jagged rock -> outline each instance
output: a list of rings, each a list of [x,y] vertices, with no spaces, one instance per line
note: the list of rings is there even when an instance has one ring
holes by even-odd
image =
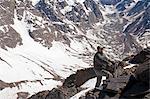
[[[150,60],[146,62],[144,62],[144,63],[139,65],[136,70],[135,73],[136,79],[140,81],[142,81],[148,84],[149,84],[150,78]]]
[[[13,12],[14,14],[15,4],[15,0],[2,0],[0,3],[0,14],[1,12],[0,19],[0,26],[11,24],[15,23],[14,22],[13,19],[14,17]]]
[[[150,47],[146,48],[143,50],[138,54],[134,56],[134,58],[129,61],[130,63],[134,64],[138,64],[143,63],[148,60],[150,59]]]
[[[48,96],[49,91],[43,91],[38,93],[34,95],[33,95],[27,99],[46,99],[47,94]]]
[[[1,31],[0,29],[0,47],[4,49],[7,49],[7,47],[12,48],[14,48],[18,45],[22,45],[22,40],[19,34],[9,25],[2,28],[6,31]]]
[[[17,99],[27,99],[27,98],[29,94],[28,92],[18,92],[17,95],[18,95]]]
[[[135,80],[129,81],[126,87],[122,93],[121,97],[124,97],[128,99],[136,98],[140,98],[140,99],[144,97],[146,94],[150,93],[149,89],[149,85],[150,77],[149,78],[150,71],[149,73],[150,69],[149,71],[150,62],[150,58],[148,57],[150,54],[150,49],[148,48],[145,49],[138,54],[134,56],[134,58],[129,62],[134,63],[139,64],[139,65],[136,70],[135,73]]]
[[[123,70],[122,70],[125,65],[129,65],[122,62],[120,62],[124,64],[119,64],[118,63],[118,67],[115,68],[116,72],[122,72],[117,74],[119,75],[114,78],[110,77],[109,78],[109,79],[105,81],[104,85],[102,86],[107,85],[102,91],[98,92],[89,91],[86,95],[85,97],[81,97],[80,99],[116,99],[123,98],[127,99],[140,97],[140,98],[145,96],[145,95],[149,93],[149,91],[146,91],[150,88],[148,87],[149,75],[149,59],[148,61],[142,61],[145,63],[140,63],[140,64],[137,68],[135,73],[135,77],[132,75],[131,77],[130,73],[124,73],[127,72],[131,71],[132,73],[132,69],[127,71]],[[79,92],[79,90],[78,88],[84,83],[90,79],[94,77],[96,77],[96,75],[93,69],[94,68],[88,68],[86,69],[82,69],[77,71],[76,74],[73,74],[66,78],[62,86],[58,89],[52,89],[51,91],[47,91],[39,93],[31,98],[29,99],[39,99],[40,96],[40,99],[67,99],[72,96]],[[133,60],[138,62],[138,61],[134,59],[135,57],[137,58],[136,54],[134,57]],[[146,58],[145,59],[147,60],[147,53],[145,54]],[[134,69],[133,71],[135,71],[135,67]],[[141,56],[137,56],[139,57]],[[140,54],[137,54],[138,55]]]
[[[116,78],[112,78],[108,79],[107,84],[106,90],[112,92],[112,93],[116,93],[120,92],[124,89],[128,82],[130,78],[130,75],[126,76],[121,76]]]
[[[71,87],[74,86],[79,87],[80,86],[90,79],[96,77],[96,75],[93,69],[94,68],[85,68],[87,69],[82,69],[77,71],[76,74],[73,74],[66,78],[63,84],[63,86]]]
[[[131,63],[135,64],[139,64],[139,65],[136,70],[135,73],[135,77],[136,75],[137,80],[143,81],[147,83],[149,83],[150,79],[149,75],[150,73],[150,67],[149,69],[150,63],[150,56],[149,58],[150,54],[150,48],[147,48],[145,49],[135,56],[134,57],[130,62]]]
[[[67,95],[63,95],[65,94],[60,90],[55,88],[50,91],[46,91],[40,92],[34,95],[27,99],[67,99],[66,96]]]
[[[123,97],[129,99],[127,98],[132,98],[130,99],[135,98],[140,98],[144,97],[147,93],[150,93],[146,90],[148,90],[148,86],[146,85],[142,82],[135,81],[134,84],[132,81],[132,85],[130,82],[130,85],[127,85],[128,89],[127,87],[126,90],[121,96],[122,99]]]
[[[9,87],[9,84],[4,82],[5,81],[0,80],[0,90],[5,89],[3,88]]]
[[[64,83],[63,84],[64,87],[69,87],[67,88],[75,86],[75,76],[77,75],[73,74],[71,75],[65,79]]]
[[[87,91],[86,96],[83,96],[78,99],[98,99],[99,95],[100,92],[95,92],[95,94],[92,90],[88,92]]]
[[[29,99],[67,99],[72,96],[76,94],[77,93],[83,89],[79,87],[81,86],[81,85],[90,79],[94,77],[96,77],[96,75],[93,69],[94,68],[89,68],[85,69],[82,69],[77,71],[76,74],[73,74],[66,78],[62,86],[56,89],[55,88],[50,91],[43,91],[36,94],[30,97]]]
[[[106,80],[102,86],[105,88],[100,92],[100,94],[98,96],[94,94],[97,92],[90,93],[90,90],[87,94],[86,92],[86,96],[81,98],[86,99],[149,99],[150,94],[149,96],[150,91],[149,84],[150,79],[149,77],[150,71],[149,73],[150,59],[149,57],[150,53],[150,49],[149,48],[145,49],[138,54],[136,55],[125,59],[127,62],[129,59],[130,63],[138,64],[140,64],[136,66],[125,70],[120,73],[118,73],[119,75],[120,76],[115,76],[115,78],[108,77],[110,78]],[[119,63],[119,67],[115,69],[115,72],[118,72],[118,70],[122,69],[121,67],[123,66],[124,68],[124,65],[120,65]],[[127,65],[129,64],[124,64]],[[105,86],[107,87],[104,87]]]
[[[51,90],[48,94],[45,99],[67,99],[63,92],[61,90],[57,89],[55,89],[55,88]]]

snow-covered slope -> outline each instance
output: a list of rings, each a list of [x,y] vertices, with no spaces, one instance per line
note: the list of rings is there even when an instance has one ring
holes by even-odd
[[[102,4],[97,0],[2,0],[0,3],[0,48],[0,81],[4,82],[4,85],[0,83],[0,98],[5,99],[16,99],[19,92],[27,92],[30,96],[40,91],[45,90],[50,90],[58,85],[60,86],[65,78],[69,76],[70,74],[75,73],[78,69],[90,67],[92,64],[92,58],[94,54],[95,50],[98,45],[106,47],[105,52],[112,60],[119,60],[127,55],[127,52],[135,52],[141,48],[142,45],[144,47],[149,46],[150,42],[149,39],[150,33],[147,27],[142,28],[142,34],[145,34],[139,36],[128,33],[130,29],[131,33],[133,29],[128,28],[132,24],[136,30],[137,29],[136,25],[141,26],[138,22],[143,22],[142,26],[145,24],[144,22],[149,22],[149,8],[149,1],[145,11],[141,10],[141,14],[127,16],[131,10],[136,11],[133,9],[137,2],[132,2],[131,6],[125,7],[128,8],[123,10],[118,10],[118,5],[124,0],[118,0],[116,5],[108,5]],[[138,21],[134,22],[139,15],[141,20],[145,21]],[[88,90],[93,87],[87,85]],[[124,16],[119,16],[123,13],[127,14]],[[80,93],[73,97],[78,97],[81,93]],[[135,45],[130,48],[133,43]],[[126,51],[127,48],[130,51]],[[147,3],[144,3],[145,6]],[[133,23],[137,23],[135,25]],[[94,80],[90,80],[93,82]]]
[[[17,92],[29,92],[30,94],[31,95],[37,92],[44,90],[49,90],[52,88],[58,86],[56,85],[61,85],[63,79],[67,77],[78,69],[84,68],[90,66],[84,62],[80,59],[74,57],[67,53],[67,49],[71,49],[60,42],[54,41],[52,43],[52,47],[49,49],[34,41],[29,35],[27,29],[27,24],[23,21],[24,17],[21,21],[18,20],[16,16],[14,18],[14,23],[15,24],[11,25],[14,30],[18,33],[19,33],[22,39],[23,46],[17,46],[15,49],[7,48],[7,51],[2,49],[0,49],[1,53],[0,56],[3,61],[0,61],[1,66],[0,73],[0,79],[5,82],[10,83],[20,83],[12,88],[7,88],[1,91],[0,92],[0,97],[7,99],[15,99]]]

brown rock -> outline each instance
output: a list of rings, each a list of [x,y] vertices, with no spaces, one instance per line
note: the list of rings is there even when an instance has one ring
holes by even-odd
[[[122,91],[124,89],[128,82],[130,78],[130,74],[129,76],[122,76],[115,78],[111,78],[107,81],[107,85],[106,90],[111,92],[116,93],[117,91],[117,93]]]
[[[6,47],[14,48],[18,45],[21,45],[22,44],[22,40],[20,36],[12,27],[8,25],[7,28],[9,30],[2,32],[4,31],[0,31],[0,47],[4,49],[6,49]]]
[[[1,80],[0,81],[0,90],[5,89],[3,88],[9,87],[9,84]]]
[[[29,94],[28,92],[18,92],[17,95],[18,95],[17,99],[27,99],[27,98]]]
[[[53,89],[50,91],[43,91],[38,93],[34,95],[27,99],[67,99],[66,96],[65,94],[64,96],[64,94],[61,90],[57,89],[53,88],[55,89]]]
[[[148,84],[149,84],[150,78],[150,60],[146,62],[144,62],[144,63],[139,65],[136,70],[135,73],[136,79],[147,83]]]
[[[130,63],[135,64],[140,64],[144,63],[144,62],[149,60],[150,59],[149,54],[150,56],[150,47],[146,48],[136,55],[135,55],[133,59],[130,60]]]
[[[49,92],[50,91],[43,91],[38,93],[34,95],[33,95],[27,99],[45,99]]]
[[[94,68],[85,68],[87,69],[78,70],[76,74],[75,81],[76,81],[75,84],[76,86],[80,86],[90,79],[96,77],[96,75],[93,69]]]

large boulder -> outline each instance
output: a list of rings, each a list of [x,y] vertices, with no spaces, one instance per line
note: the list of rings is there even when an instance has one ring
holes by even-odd
[[[140,52],[139,54],[135,55],[133,59],[129,61],[131,62],[129,63],[135,64],[139,64],[139,65],[136,70],[135,73],[136,79],[144,82],[149,83],[150,79],[150,75],[149,77],[150,73],[150,47],[148,48],[147,48]]]
[[[139,53],[133,57],[134,58],[129,61],[129,62],[133,64],[140,64],[144,63],[144,62],[149,60],[150,58],[150,47],[146,48]]]
[[[110,91],[113,93],[116,93],[117,91],[117,93],[122,91],[125,87],[129,81],[130,79],[130,75],[126,76],[121,76],[116,78],[112,78],[108,79],[107,84],[107,86],[105,90]]]
[[[135,80],[129,81],[123,92],[122,91],[121,99],[122,97],[125,98],[129,99],[132,98],[130,99],[135,98],[140,98],[140,99],[144,97],[149,93],[150,93],[150,89],[149,85],[150,77],[149,78],[150,72],[150,48],[147,48],[145,49],[138,54],[134,56],[134,58],[130,60],[130,64],[131,63],[140,65],[136,68],[135,74],[134,72],[135,78]]]
[[[87,81],[92,78],[96,77],[96,75],[93,69],[95,69],[91,67],[91,68],[82,69],[77,71],[76,74],[73,74],[66,78],[63,84],[63,86],[68,87],[73,87],[71,86],[79,87]]]
[[[75,84],[77,87],[80,86],[90,79],[96,77],[96,75],[94,71],[94,68],[85,68],[87,69],[78,70],[76,74],[75,81],[76,81]]]
[[[135,73],[136,79],[143,82],[147,83],[149,86],[150,76],[150,60],[149,60],[145,62],[144,63],[139,65],[136,70]]]

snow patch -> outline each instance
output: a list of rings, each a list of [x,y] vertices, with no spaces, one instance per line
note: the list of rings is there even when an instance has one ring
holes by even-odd
[[[63,15],[64,15],[68,12],[72,11],[72,7],[70,6],[65,6],[67,7],[63,7],[65,8],[60,10]]]
[[[71,99],[78,99],[83,96],[85,96],[86,93],[91,90],[95,88],[96,80],[98,78],[93,78],[91,79],[86,82],[80,87],[85,88],[87,89],[81,91],[75,95],[70,98]],[[106,80],[106,77],[104,76],[102,76],[101,84],[100,85],[104,84],[103,83],[103,80]]]
[[[29,0],[31,1],[33,6],[34,6],[41,0]]]

